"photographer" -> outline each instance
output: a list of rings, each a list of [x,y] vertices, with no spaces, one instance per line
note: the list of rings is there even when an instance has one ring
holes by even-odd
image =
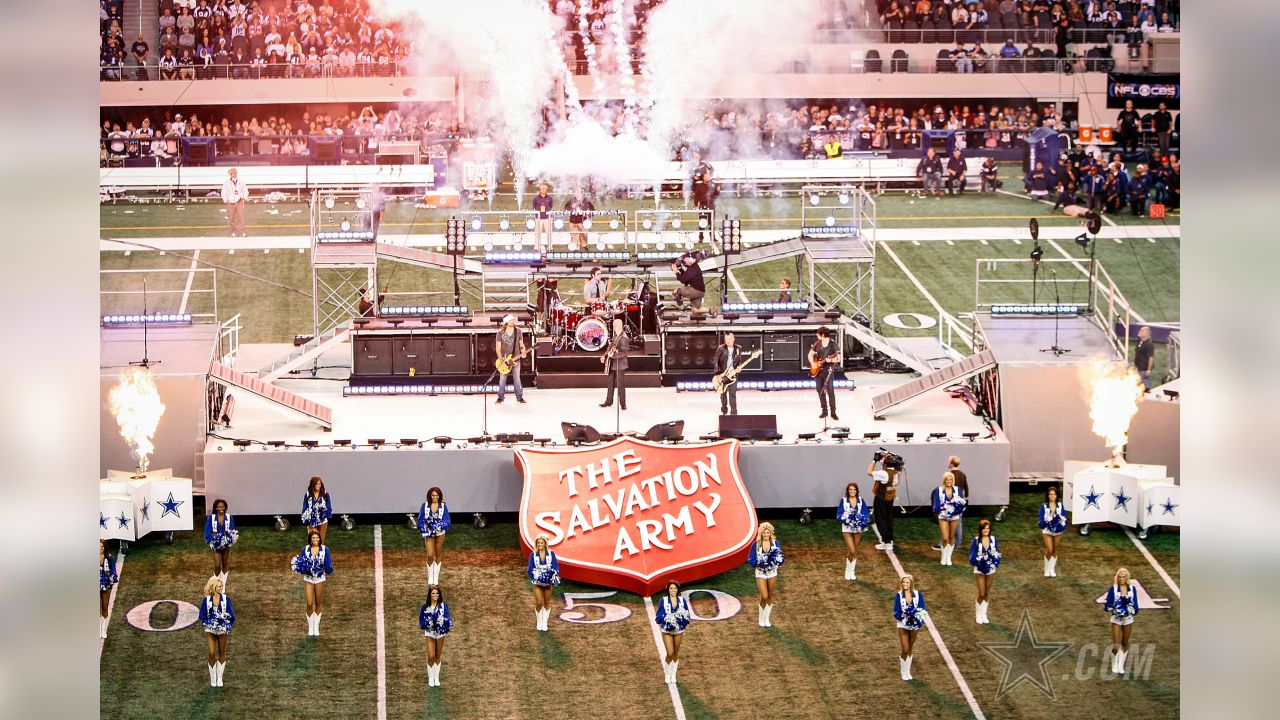
[[[882,448],[874,454],[866,474],[873,479],[874,509],[874,520],[882,542],[876,545],[876,549],[892,552],[893,548],[893,509],[896,498],[899,474],[902,474],[905,464],[901,457]]]
[[[672,295],[673,299],[677,305],[683,305],[685,299],[689,301],[694,309],[701,309],[703,299],[705,295],[705,285],[698,255],[687,253],[676,260],[671,267],[682,287],[675,289]]]

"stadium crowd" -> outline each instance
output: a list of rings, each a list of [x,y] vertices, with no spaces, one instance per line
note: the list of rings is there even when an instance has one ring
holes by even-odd
[[[1180,0],[875,0],[880,25],[886,30],[973,30],[1035,30],[1056,31],[1060,28],[1069,31],[1096,30],[1121,36],[1116,44],[1125,42],[1125,30],[1133,23],[1152,32],[1176,32],[1180,18]]]

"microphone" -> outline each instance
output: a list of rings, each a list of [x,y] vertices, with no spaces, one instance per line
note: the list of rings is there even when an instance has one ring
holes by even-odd
[[[1056,269],[1050,269],[1051,274],[1056,277]]]

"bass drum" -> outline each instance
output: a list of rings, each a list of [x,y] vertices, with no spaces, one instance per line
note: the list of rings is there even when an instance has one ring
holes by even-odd
[[[593,317],[588,317],[579,322],[574,332],[574,336],[578,346],[582,349],[591,352],[599,351],[604,348],[608,341],[608,332],[604,321]]]

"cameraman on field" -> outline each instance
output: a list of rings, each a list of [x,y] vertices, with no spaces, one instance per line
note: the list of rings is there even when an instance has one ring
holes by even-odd
[[[901,457],[881,448],[874,455],[866,473],[874,480],[872,490],[874,495],[873,516],[882,541],[875,546],[879,550],[892,551],[894,535],[893,525],[894,521],[893,509],[896,496],[899,476],[903,473],[905,463]]]

